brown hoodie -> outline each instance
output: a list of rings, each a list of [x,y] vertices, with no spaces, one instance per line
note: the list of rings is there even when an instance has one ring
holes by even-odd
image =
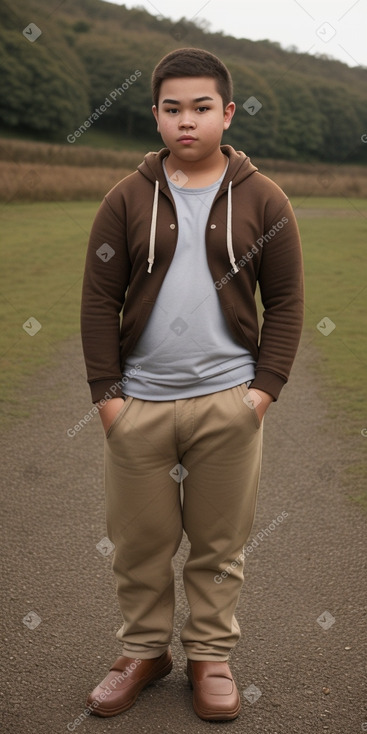
[[[220,147],[229,158],[229,165],[208,217],[206,232],[206,243],[208,263],[227,323],[236,340],[252,353],[257,363],[255,379],[252,386],[270,393],[276,400],[289,375],[299,343],[303,319],[303,272],[301,247],[297,224],[290,204],[285,194],[273,181],[262,175],[243,152],[237,152],[227,144]],[[97,213],[89,240],[82,293],[81,332],[85,361],[93,402],[101,401],[112,388],[111,397],[122,395],[121,377],[125,360],[135,346],[146,324],[174,254],[178,232],[178,225],[175,205],[162,168],[162,161],[170,152],[165,148],[156,153],[148,153],[136,171],[119,182],[105,197]],[[256,304],[254,295],[258,281],[264,310],[260,342]]]

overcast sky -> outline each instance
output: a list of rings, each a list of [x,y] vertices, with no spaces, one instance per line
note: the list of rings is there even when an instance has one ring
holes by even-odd
[[[222,31],[226,34],[241,38],[277,41],[284,47],[296,46],[299,51],[324,54],[338,59],[351,66],[367,66],[367,0],[184,0],[124,0],[108,0],[128,8],[143,6],[151,14],[178,20],[184,17],[190,20],[204,19],[209,22],[211,32]]]

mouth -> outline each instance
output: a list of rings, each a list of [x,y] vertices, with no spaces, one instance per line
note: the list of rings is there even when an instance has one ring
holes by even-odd
[[[182,135],[178,140],[178,142],[185,143],[191,143],[196,141],[196,138],[192,137],[194,136],[186,135]]]

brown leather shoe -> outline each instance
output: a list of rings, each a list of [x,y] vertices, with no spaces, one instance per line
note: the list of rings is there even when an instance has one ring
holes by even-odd
[[[130,658],[125,656],[118,657],[107,675],[88,697],[87,704],[91,714],[103,717],[110,717],[121,713],[130,708],[135,702],[142,690],[151,683],[169,674],[172,668],[172,657],[169,649],[159,657],[151,659]]]
[[[235,719],[239,714],[241,707],[241,700],[235,683],[228,665],[226,662],[211,661],[198,661],[188,660],[187,669],[187,673],[193,692],[193,707],[195,712],[201,719],[208,720],[228,720]]]

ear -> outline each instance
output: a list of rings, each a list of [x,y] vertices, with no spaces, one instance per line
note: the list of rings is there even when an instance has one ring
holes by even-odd
[[[158,112],[157,108],[154,104],[152,107],[152,111],[157,123],[157,130],[159,133],[159,129]]]
[[[236,106],[234,102],[230,102],[226,107],[224,113],[224,124],[223,129],[226,130],[229,128],[236,109]]]

